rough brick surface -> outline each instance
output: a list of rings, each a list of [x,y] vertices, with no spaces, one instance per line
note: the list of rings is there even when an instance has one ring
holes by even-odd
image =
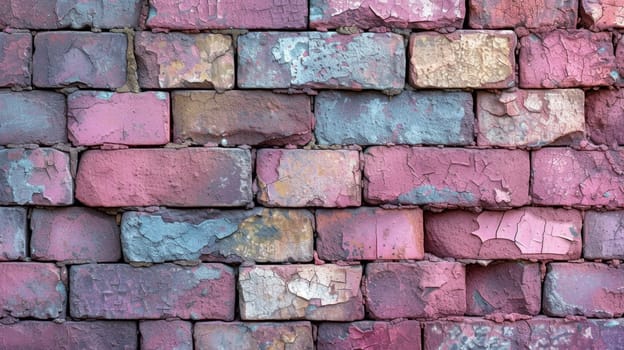
[[[151,27],[173,29],[188,29],[192,30],[203,29],[228,29],[232,28],[249,29],[305,29],[307,25],[308,5],[306,0],[288,0],[284,1],[264,0],[250,0],[242,1],[230,0],[226,1],[216,0],[202,0],[191,3],[182,3],[170,0],[152,0],[150,4],[150,13],[146,24]]]
[[[32,56],[32,36],[28,33],[12,33],[12,34],[0,32],[0,87],[25,87],[30,85],[32,72],[31,70]],[[0,4],[0,14],[2,11],[2,4]],[[0,22],[2,21],[0,16]]]
[[[341,350],[364,349],[380,350],[384,349],[405,350],[421,350],[421,328],[418,321],[410,320],[403,320],[396,322],[370,321],[361,321],[350,323],[320,323],[318,330],[318,338],[317,350]]]
[[[155,321],[143,321],[139,323],[139,331],[141,335],[141,350],[193,350],[193,346],[192,323],[185,321],[178,320],[168,321],[157,320]]]
[[[71,316],[77,318],[116,319],[162,319],[175,317],[183,319],[213,319],[230,320],[234,318],[235,293],[235,280],[233,268],[220,264],[202,264],[192,267],[185,267],[169,264],[161,264],[143,268],[136,268],[123,264],[110,264],[102,265],[72,265],[70,272],[70,292],[69,299]]]
[[[92,209],[79,207],[69,207],[71,208],[47,209],[34,209],[31,215],[31,234],[30,245],[31,257],[35,260],[58,261],[70,261],[113,262],[121,259],[121,249],[119,239],[120,231],[113,216],[109,216]]]
[[[471,28],[513,28],[517,27],[534,28],[546,27],[549,28],[576,28],[578,12],[578,0],[546,0],[522,1],[478,0],[470,0],[469,9],[470,14],[468,23]]]
[[[587,132],[592,142],[599,144],[605,144],[609,145],[618,144],[624,144],[624,118],[621,117],[624,115],[624,90],[600,90],[596,91],[589,91],[586,96],[585,115],[587,122]]]
[[[624,28],[624,8],[620,2],[616,0],[579,0],[580,2],[581,19],[584,24],[594,30],[602,30],[614,28]]]
[[[303,319],[321,321],[353,321],[364,317],[364,311],[362,295],[360,289],[362,266],[345,266],[326,264],[324,265],[259,265],[252,267],[239,267],[238,288],[240,313],[242,320],[286,320]]]
[[[249,151],[240,149],[188,148],[179,150],[167,149],[145,149],[102,151],[90,151],[83,153],[80,161],[76,183],[76,198],[89,206],[101,206],[105,207],[162,205],[183,207],[196,206],[243,206],[251,201],[251,161]],[[175,167],[167,166],[175,163]]]
[[[478,145],[491,146],[521,146],[538,147],[552,143],[565,144],[583,137],[585,130],[584,101],[584,91],[577,89],[562,89],[558,90],[518,90],[499,93],[481,92],[477,93],[477,115],[478,119],[477,136]]]
[[[300,350],[308,350],[314,348],[311,323],[301,321],[299,322],[283,322],[279,323],[257,322],[252,323],[238,322],[227,323],[223,322],[203,322],[195,324],[194,331],[195,345],[196,349],[277,349]]]
[[[138,77],[140,86],[144,88],[213,88],[219,90],[230,89],[234,87],[234,54],[231,36],[204,33],[198,34],[170,33],[153,33],[144,31],[136,34],[135,41],[135,51],[138,68]]]
[[[16,260],[26,257],[26,243],[27,221],[27,215],[26,208],[20,207],[0,207],[0,261]]]
[[[0,199],[0,204],[11,204],[60,205],[68,205],[73,203],[73,182],[69,167],[69,155],[60,151],[49,148],[38,148],[33,150],[19,149],[4,149],[0,150]]]
[[[551,88],[586,87],[612,85],[617,77],[613,45],[611,41],[611,34],[606,32],[596,34],[586,30],[556,30],[540,34],[531,34],[520,39],[519,65],[519,86],[525,88]]]
[[[362,207],[357,209],[327,210],[318,209],[316,213],[317,235],[316,248],[321,259],[332,260],[363,260],[392,259],[422,259],[424,255],[423,230],[422,211],[418,209],[386,210],[379,208]]]
[[[290,144],[299,145],[304,145],[310,142],[314,125],[314,116],[311,111],[310,98],[305,95],[286,95],[263,91],[241,91],[218,93],[211,91],[182,91],[173,93],[173,110],[174,138],[176,142],[191,141],[196,144],[219,143],[223,145],[275,145],[282,146]]]
[[[375,319],[414,318],[421,317],[432,318],[455,315],[463,315],[466,309],[466,286],[464,266],[459,263],[422,261],[414,263],[369,263],[366,267],[366,275],[363,287],[368,314]]]
[[[409,71],[409,80],[411,85],[418,88],[506,88],[515,86],[515,50],[517,38],[512,31],[473,31],[459,30],[449,34],[443,34],[432,32],[415,33],[410,36],[409,47],[410,62]]]
[[[583,231],[583,256],[587,259],[624,259],[624,211],[597,212],[593,211],[589,211],[585,213]]]
[[[279,88],[302,87],[360,90],[365,89],[400,89],[404,88],[405,64],[405,53],[402,36],[390,33],[365,33],[353,35],[343,35],[336,33],[302,32],[298,33],[280,32],[253,32],[238,37],[238,67],[237,78],[238,86],[242,88]]]
[[[118,88],[126,83],[126,61],[127,39],[123,33],[98,33],[59,31],[59,32],[41,32],[36,35],[34,40],[35,50],[33,61],[33,84],[38,87],[46,88],[53,87],[62,87],[75,85],[96,88]]]
[[[477,259],[578,259],[581,255],[581,234],[582,218],[581,213],[575,210],[548,208],[526,207],[507,211],[486,211],[479,213],[464,211],[447,211],[443,213],[426,213],[425,218],[425,243],[426,251],[442,257]]]
[[[624,86],[624,37],[620,37],[617,43],[615,53],[616,59],[615,63],[618,74],[616,84],[619,88],[620,87]]]
[[[135,145],[161,145],[169,142],[170,126],[169,127],[170,111],[169,95],[165,92],[119,93],[96,91],[79,91],[71,94],[68,98],[68,124],[69,138],[75,146],[90,146],[108,143],[112,144]]]
[[[361,202],[361,178],[359,156],[359,152],[347,150],[290,150],[262,149],[257,151],[256,168],[257,176],[256,180],[259,188],[257,199],[260,203],[266,206],[303,207],[309,206],[334,207],[360,206]]]
[[[24,144],[31,143],[49,145],[67,142],[66,116],[65,115],[65,96],[59,93],[44,91],[18,92],[0,91],[0,144]]]
[[[351,2],[338,0],[310,0],[310,27],[320,29],[326,29],[347,26],[356,26],[365,29],[379,27],[414,28],[425,29],[448,28],[461,28],[466,13],[465,2],[457,0],[439,2],[428,0],[405,0],[389,2],[369,0]]]
[[[129,212],[124,213],[122,221],[122,244],[126,260],[141,262],[157,262],[200,259],[204,261],[239,262],[245,261],[264,262],[307,262],[312,260],[314,244],[314,216],[306,210],[292,210],[256,208],[251,210],[241,211],[191,210],[163,210],[153,213]]]
[[[382,203],[445,206],[474,206],[497,207],[520,206],[528,203],[529,156],[527,152],[519,151],[493,150],[445,149],[408,147],[369,147],[364,154],[364,196],[367,202],[375,204]]]
[[[315,98],[315,111],[316,121],[315,134],[319,144],[354,144],[363,145],[386,144],[425,144],[468,145],[473,143],[474,119],[472,94],[461,92],[422,91],[405,91],[397,96],[389,97],[380,93],[366,92],[359,93],[347,92],[323,91]]]

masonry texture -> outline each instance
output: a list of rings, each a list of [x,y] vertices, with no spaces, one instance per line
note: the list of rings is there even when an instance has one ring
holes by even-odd
[[[231,350],[624,350],[624,44],[624,0],[0,0],[0,349]]]

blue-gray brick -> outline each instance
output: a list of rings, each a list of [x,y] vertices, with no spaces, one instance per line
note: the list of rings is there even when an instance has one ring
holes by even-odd
[[[43,91],[20,92],[0,91],[0,145],[30,143],[50,145],[57,143],[67,142],[67,133],[65,112],[66,108],[64,95],[59,93]]]

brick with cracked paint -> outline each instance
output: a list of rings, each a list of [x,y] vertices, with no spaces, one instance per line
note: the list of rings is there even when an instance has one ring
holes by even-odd
[[[364,317],[363,301],[360,286],[362,267],[358,265],[346,266],[327,264],[323,265],[258,265],[250,267],[243,266],[239,268],[238,288],[241,320],[289,320],[304,319],[316,321],[353,321]]]
[[[243,88],[299,88],[303,87],[356,90],[369,89],[379,90],[404,88],[405,76],[405,52],[402,36],[391,33],[364,33],[352,35],[343,35],[333,32],[252,32],[238,37],[238,87]]]
[[[15,92],[9,91],[0,91],[0,144],[26,144],[30,143],[48,145],[67,142],[67,137],[65,96],[59,93],[46,91]]]
[[[25,149],[16,148],[14,149],[0,149],[0,189],[0,204],[17,204],[21,205],[28,204],[57,206],[58,205],[71,205],[73,201],[73,180],[70,172],[69,155],[55,149],[49,148]]]
[[[418,88],[507,88],[515,86],[515,59],[516,35],[511,31],[499,31],[459,30],[449,34],[443,34],[432,32],[412,33],[409,42],[409,81],[412,86]]]
[[[195,347],[198,349],[277,349],[300,350],[308,350],[314,348],[314,343],[311,323],[303,321],[296,322],[231,322],[227,323],[223,322],[199,322],[195,324],[194,331]]]
[[[419,91],[404,91],[399,95],[391,97],[376,92],[352,92],[322,91],[315,99],[315,114],[316,118],[315,135],[320,144],[353,144],[364,145],[387,144],[424,144],[469,145],[473,143],[474,124],[473,101],[471,94],[463,92]]]
[[[141,350],[193,350],[193,340],[192,329],[193,325],[191,322],[180,320],[153,320],[149,321],[143,321],[139,322],[139,330],[141,337]]]
[[[607,90],[589,91],[586,93],[585,108],[585,115],[587,123],[587,130],[590,140],[597,144],[605,144],[610,146],[614,144],[624,144],[624,118],[621,117],[624,115],[624,90]]]
[[[417,350],[421,350],[421,327],[419,321],[409,320],[399,320],[390,322],[380,321],[360,321],[349,323],[321,323],[318,327],[317,346],[317,350],[337,350],[370,349]]]
[[[486,29],[497,29],[522,27],[536,29],[544,27],[549,28],[568,28],[572,29],[576,28],[578,13],[578,0],[545,0],[521,1],[479,0],[470,0],[469,5],[470,16],[468,24],[470,28]]]
[[[624,28],[624,8],[619,0],[580,0],[580,15],[582,24],[595,31]]]
[[[235,278],[233,268],[220,264],[201,264],[191,267],[186,267],[170,264],[160,264],[149,267],[136,268],[125,264],[89,264],[87,265],[73,265],[70,270],[70,283],[71,287],[69,295],[70,312],[72,317],[82,319],[163,319],[174,318],[198,320],[207,319],[232,320],[234,316],[235,298]]]
[[[580,139],[584,136],[585,130],[584,101],[584,92],[579,89],[555,89],[551,90],[517,90],[494,93],[490,92],[477,92],[477,144],[485,146],[501,146],[506,147],[521,146],[538,147],[553,143],[564,145]]]
[[[27,256],[26,251],[27,214],[26,208],[22,207],[0,207],[0,261],[8,261],[21,259]]]
[[[162,262],[167,261],[200,259],[204,261],[231,262],[241,262],[245,261],[282,263],[287,262],[307,262],[313,260],[314,238],[314,218],[310,211],[279,209],[256,208],[251,210],[239,211],[199,210],[162,210],[153,213],[137,212],[125,212],[122,219],[122,234],[121,238],[125,259],[132,262]]]
[[[32,37],[30,33],[8,33],[0,32],[0,87],[26,87],[30,85],[32,73],[31,67],[32,61]],[[0,3],[0,13],[2,13],[2,6]]]
[[[610,211],[606,212],[588,211],[584,215],[583,236],[584,241],[583,248],[583,257],[587,259],[624,259],[624,211]]]

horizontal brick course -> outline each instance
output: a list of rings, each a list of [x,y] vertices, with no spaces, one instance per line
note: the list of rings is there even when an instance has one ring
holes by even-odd
[[[534,28],[576,28],[578,12],[578,0],[537,0],[530,2],[523,2],[488,0],[470,0],[469,5],[469,26],[472,28],[513,28],[517,27]]]
[[[419,321],[409,320],[387,322],[381,321],[361,321],[349,323],[321,323],[318,327],[318,350],[341,350],[364,349],[368,348],[373,349],[416,350],[421,350],[421,327]]]
[[[205,322],[195,323],[194,330],[195,348],[200,349],[273,349],[304,350],[314,349],[314,344],[312,332],[312,327],[310,323],[301,321],[302,322],[275,322],[271,323],[267,322]]]
[[[6,261],[17,260],[26,257],[27,219],[27,213],[26,208],[20,207],[0,207],[0,261]]]
[[[0,32],[0,87],[25,87],[31,85],[32,70],[31,69],[33,48],[32,47],[32,36],[28,33],[8,33]],[[2,11],[2,4],[0,4],[0,14]],[[2,19],[0,16],[0,28]]]

